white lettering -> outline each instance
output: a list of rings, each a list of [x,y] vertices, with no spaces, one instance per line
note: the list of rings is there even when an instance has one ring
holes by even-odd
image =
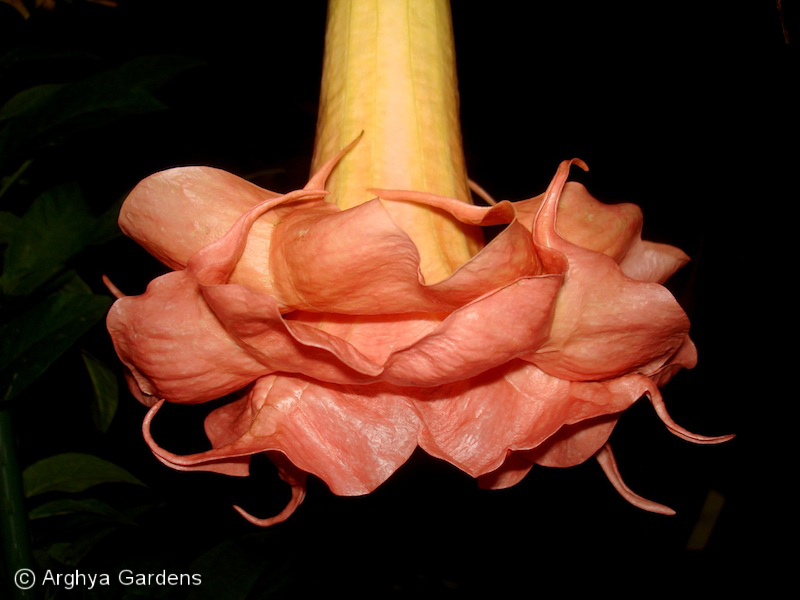
[[[69,573],[57,573],[48,569],[45,573],[42,580],[42,584],[49,584],[55,587],[63,587],[64,589],[71,590],[77,587],[82,587],[90,590],[94,589],[96,585],[110,585],[110,577],[106,574],[99,574],[83,573],[77,570]]]
[[[136,573],[126,568],[119,573],[118,580],[120,584],[128,586],[132,585],[143,586],[182,586],[184,585],[197,586],[202,584],[202,578],[200,574],[176,574],[163,571],[159,573]]]

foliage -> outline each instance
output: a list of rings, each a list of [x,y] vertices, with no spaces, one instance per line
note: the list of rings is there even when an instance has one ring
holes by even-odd
[[[119,233],[116,220],[124,189],[109,197],[95,198],[87,190],[91,183],[78,174],[58,168],[70,155],[80,151],[80,142],[92,134],[100,143],[127,122],[167,110],[157,91],[198,62],[181,56],[139,56],[115,64],[75,50],[56,51],[22,46],[10,48],[0,58],[0,74],[5,82],[21,82],[22,88],[2,90],[0,113],[0,410],[16,412],[37,404],[44,408],[45,381],[59,364],[76,355],[86,372],[77,378],[87,383],[66,401],[74,403],[78,422],[85,414],[100,437],[107,435],[117,410],[120,378],[116,364],[103,358],[103,349],[93,349],[95,332],[103,332],[103,320],[113,298],[88,266],[91,255],[105,252]],[[34,540],[34,554],[39,567],[60,570],[79,565],[109,537],[139,526],[142,518],[156,506],[143,483],[123,467],[102,456],[102,442],[89,452],[57,452],[26,466],[21,476]],[[24,442],[30,428],[17,427],[17,438]],[[57,598],[64,590],[48,589],[47,594]],[[11,582],[2,581],[4,590]]]

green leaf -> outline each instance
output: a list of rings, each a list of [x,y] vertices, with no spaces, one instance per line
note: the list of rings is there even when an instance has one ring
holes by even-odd
[[[47,370],[54,361],[71,347],[83,334],[104,317],[113,300],[109,296],[94,295],[79,277],[72,275],[61,288],[8,322],[0,325],[0,405],[15,397]]]
[[[10,78],[14,72],[35,73],[41,69],[51,73],[54,65],[63,69],[71,64],[82,65],[89,63],[95,63],[99,60],[97,56],[86,51],[69,48],[64,49],[33,46],[13,46],[6,52],[0,55],[0,77]]]
[[[84,351],[82,354],[84,363],[90,377],[94,394],[94,400],[91,406],[92,410],[92,418],[96,428],[103,432],[107,432],[115,414],[118,403],[118,380],[113,371],[101,361]]]
[[[32,509],[28,513],[28,519],[34,520],[57,516],[61,516],[73,514],[84,514],[93,515],[117,522],[128,524],[136,524],[129,518],[117,509],[103,501],[91,498],[81,499],[64,498],[48,502]]]
[[[64,88],[66,84],[40,84],[24,90],[18,93],[5,103],[0,109],[0,122],[13,118],[25,115],[34,115],[38,112],[44,110],[48,104],[52,103],[54,96]]]
[[[91,214],[79,186],[74,182],[49,189],[36,198],[24,216],[15,222],[16,226],[10,234],[4,260],[4,270],[0,280],[0,293],[20,296],[29,294],[62,271],[67,261],[95,239],[98,220]]]
[[[23,473],[23,485],[26,497],[30,498],[48,492],[57,492],[78,493],[100,484],[111,483],[124,483],[144,486],[143,483],[123,468],[93,455],[78,453],[65,453],[46,458],[25,469]]]
[[[45,551],[47,556],[52,559],[63,565],[74,567],[102,540],[119,529],[118,525],[112,525],[103,527],[90,529],[89,531],[84,532],[71,542],[62,542],[51,544]]]
[[[113,240],[122,235],[122,232],[118,224],[118,220],[122,205],[126,196],[122,196],[111,206],[96,219],[93,228],[93,233],[92,238],[89,243],[92,245],[105,243]]]
[[[9,212],[1,211],[0,214],[0,245],[8,243],[11,237],[13,232],[19,228],[20,218]]]
[[[0,163],[19,161],[26,158],[38,148],[62,143],[74,135],[109,124],[126,117],[163,110],[167,107],[152,93],[180,73],[201,63],[196,60],[175,55],[139,57],[120,65],[79,80],[66,83],[43,83],[21,91],[9,100],[0,110]]]

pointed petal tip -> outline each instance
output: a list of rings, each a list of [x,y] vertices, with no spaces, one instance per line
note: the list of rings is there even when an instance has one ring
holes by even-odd
[[[320,188],[324,189],[326,185],[327,179],[335,167],[345,154],[358,144],[364,134],[364,130],[361,131],[356,138],[320,167],[310,178],[304,189]]]
[[[109,291],[115,298],[120,299],[127,296],[116,287],[107,275],[103,274],[101,278],[104,284]]]

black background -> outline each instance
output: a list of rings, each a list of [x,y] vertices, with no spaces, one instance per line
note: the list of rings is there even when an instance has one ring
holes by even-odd
[[[668,284],[690,315],[700,358],[697,368],[679,375],[662,391],[673,418],[690,430],[706,434],[738,433],[736,440],[720,446],[696,446],[670,435],[643,400],[623,415],[611,439],[623,477],[632,490],[677,509],[674,518],[646,513],[620,499],[594,461],[568,470],[537,468],[512,490],[479,491],[471,478],[418,453],[375,493],[362,498],[337,498],[319,481],[311,481],[308,498],[288,522],[247,538],[256,552],[268,552],[273,570],[262,581],[263,597],[288,595],[302,589],[364,591],[378,597],[403,597],[425,590],[450,598],[519,583],[523,597],[563,589],[682,589],[722,592],[750,580],[769,586],[782,576],[775,540],[788,535],[786,471],[769,480],[763,470],[783,456],[758,434],[785,417],[789,397],[782,387],[793,374],[781,365],[786,353],[769,336],[772,331],[792,339],[779,302],[788,297],[787,208],[796,201],[788,184],[798,97],[790,85],[797,77],[796,39],[785,40],[775,2],[455,2],[453,7],[459,74],[463,134],[469,174],[499,199],[523,199],[543,191],[561,159],[580,157],[590,165],[589,174],[574,173],[600,200],[637,202],[644,210],[646,238],[678,245],[694,260]],[[90,50],[110,64],[141,54],[169,52],[198,57],[206,64],[169,85],[161,94],[170,111],[129,125],[100,147],[91,140],[62,169],[92,181],[95,199],[116,197],[149,173],[175,165],[202,164],[223,167],[281,192],[305,183],[312,151],[325,17],[325,2],[202,2],[147,0],[59,13],[22,25],[0,4],[6,43]],[[168,502],[162,520],[145,529],[130,551],[150,557],[152,569],[161,570],[213,543],[255,533],[228,508],[235,501],[264,517],[278,511],[288,494],[269,466],[258,461],[248,481],[171,471],[153,459],[138,432],[144,409],[125,393],[106,452],[150,484]],[[47,419],[34,430],[20,432],[22,462],[31,462],[55,450],[91,449],[92,439],[69,434],[71,413],[64,398],[50,397],[30,412],[46,409]],[[128,240],[119,240],[110,253],[92,258],[95,274],[106,273],[128,293],[138,293],[161,268]],[[712,490],[726,499],[707,547],[691,552],[685,547],[708,493]],[[164,432],[183,427],[189,409],[174,408],[163,415]],[[789,35],[800,36],[792,27],[796,5],[784,2]],[[63,364],[50,382],[70,375]]]

